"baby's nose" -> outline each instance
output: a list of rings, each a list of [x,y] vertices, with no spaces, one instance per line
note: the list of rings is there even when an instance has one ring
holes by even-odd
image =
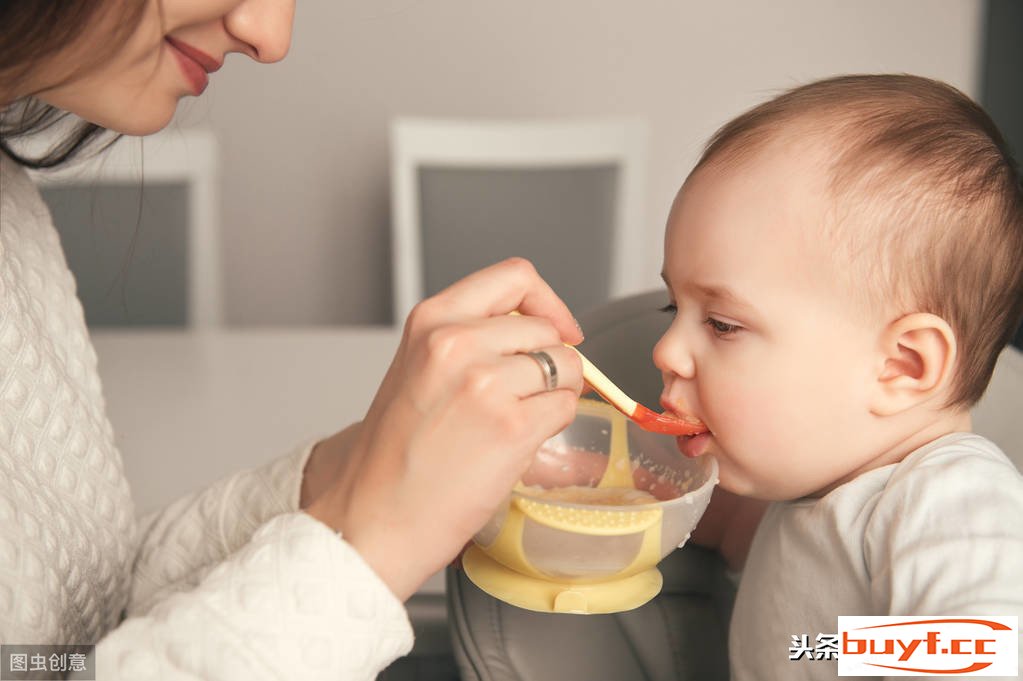
[[[680,333],[675,333],[670,328],[661,338],[655,346],[653,353],[654,363],[662,373],[662,377],[667,388],[670,381],[677,377],[689,379],[695,377],[695,365],[692,354]]]

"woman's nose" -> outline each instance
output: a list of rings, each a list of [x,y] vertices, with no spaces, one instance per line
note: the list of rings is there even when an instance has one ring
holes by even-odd
[[[653,359],[656,366],[664,375],[666,383],[670,375],[690,379],[695,376],[695,362],[689,345],[685,340],[682,333],[673,325],[660,339],[655,346],[653,352]]]
[[[290,47],[295,7],[295,0],[244,0],[224,18],[225,28],[236,39],[246,44],[249,56],[262,63],[270,63],[279,61],[285,57]]]

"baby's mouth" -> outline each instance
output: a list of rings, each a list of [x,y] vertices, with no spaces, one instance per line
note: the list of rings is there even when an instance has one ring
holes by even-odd
[[[684,437],[689,437],[710,431],[703,420],[686,410],[681,402],[673,403],[666,399],[661,398],[660,403],[665,416],[693,425],[700,427],[701,431]]]
[[[666,414],[691,422],[700,423],[706,429],[702,432],[688,435],[681,435],[676,438],[677,445],[680,452],[686,456],[692,458],[700,456],[706,452],[714,435],[702,420],[686,411],[682,402],[673,402],[663,398],[660,403]]]
[[[710,431],[706,431],[697,435],[680,436],[676,439],[678,448],[681,453],[690,458],[695,458],[701,456],[706,453],[714,434]]]

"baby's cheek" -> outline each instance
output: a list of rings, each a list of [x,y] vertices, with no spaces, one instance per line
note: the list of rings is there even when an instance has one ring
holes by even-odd
[[[791,405],[783,391],[765,385],[753,380],[745,381],[739,380],[733,382],[717,391],[710,403],[706,403],[706,416],[715,434],[724,437],[745,439],[753,435],[758,440],[773,439],[774,435],[786,428],[787,422],[792,419]]]

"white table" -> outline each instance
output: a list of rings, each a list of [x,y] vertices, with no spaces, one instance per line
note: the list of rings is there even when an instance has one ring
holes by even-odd
[[[209,332],[121,330],[92,332],[108,409],[139,513],[162,506],[225,475],[281,456],[302,442],[322,438],[363,417],[398,346],[400,331],[387,327],[343,327],[334,328],[239,330]],[[442,592],[444,579],[436,574],[421,590],[430,593]]]

